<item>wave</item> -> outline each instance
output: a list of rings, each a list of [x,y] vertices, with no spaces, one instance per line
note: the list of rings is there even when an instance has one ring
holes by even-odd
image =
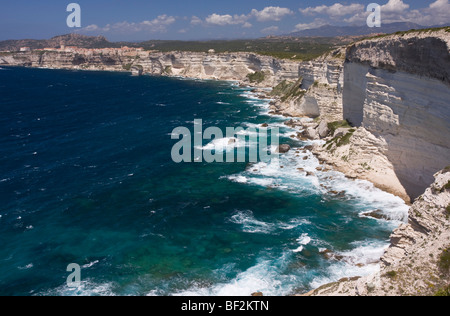
[[[273,224],[264,222],[256,219],[254,216],[252,211],[239,211],[234,215],[230,218],[230,222],[237,224],[242,225],[242,231],[249,233],[258,233],[269,234],[274,231],[275,228]]]
[[[407,222],[409,206],[400,198],[377,188],[370,182],[363,180],[355,180],[349,179],[343,174],[339,172],[331,170],[324,170],[318,160],[312,153],[301,148],[293,148],[289,153],[282,155],[267,162],[262,162],[252,165],[246,170],[238,174],[233,175],[226,177],[231,181],[241,183],[275,188],[279,190],[289,191],[290,193],[303,196],[320,194],[326,199],[341,199],[353,204],[359,215],[378,209],[388,218],[392,221],[392,225],[398,225],[402,222]]]
[[[223,296],[227,297],[240,296],[249,296],[255,292],[261,292],[268,296],[284,296],[289,295],[296,286],[298,286],[299,279],[290,275],[281,273],[289,263],[291,259],[291,254],[285,252],[275,259],[260,258],[254,266],[240,273],[230,281],[216,284],[209,288],[203,288],[194,286],[187,290],[175,293],[176,296]],[[228,271],[230,266],[224,266],[223,270]],[[223,271],[217,271],[218,275]]]
[[[243,211],[237,211],[229,218],[229,222],[235,224],[240,225],[243,232],[250,233],[272,234],[276,235],[282,233],[283,231],[295,229],[302,226],[307,225],[311,225],[310,221],[304,218],[293,218],[286,222],[282,221],[277,221],[273,222],[263,221],[259,219],[255,218],[254,213],[250,210]],[[311,240],[307,235],[301,236],[306,238],[298,242],[304,242],[309,241],[303,245],[308,244]]]
[[[308,235],[306,232],[305,234],[303,234],[296,240],[300,245],[301,246],[296,249],[292,251],[295,253],[298,253],[303,251],[304,247],[305,246],[309,244],[312,240]]]
[[[197,148],[205,150],[213,150],[217,152],[223,152],[234,149],[240,147],[244,147],[248,144],[245,141],[238,138],[232,137],[224,137],[226,138],[221,138],[215,139],[206,145],[199,148],[197,145],[196,149]]]
[[[385,242],[373,240],[371,241],[366,240],[364,241],[353,242],[355,248],[348,251],[338,252],[335,254],[341,258],[339,262],[331,265],[326,271],[322,272],[321,275],[313,279],[310,283],[310,288],[318,288],[325,284],[331,283],[346,277],[365,276],[374,274],[380,271],[380,267],[379,260],[383,255],[388,246]]]
[[[103,283],[99,284],[88,279],[88,280],[81,281],[79,286],[75,288],[70,288],[65,284],[58,287],[38,294],[38,295],[49,296],[82,296],[80,297],[89,296],[116,296],[113,289],[114,285],[113,283]]]

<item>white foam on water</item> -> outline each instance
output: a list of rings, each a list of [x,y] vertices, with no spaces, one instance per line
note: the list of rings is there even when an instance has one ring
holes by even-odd
[[[207,150],[213,150],[217,152],[225,152],[229,150],[233,150],[235,148],[244,147],[248,144],[245,141],[238,138],[232,137],[224,137],[226,138],[221,138],[215,139],[206,145],[201,147],[200,148],[200,149]],[[195,147],[198,148],[200,147]]]
[[[286,190],[294,194],[320,194],[332,198],[338,198],[331,192],[340,192],[344,194],[341,197],[353,204],[355,209],[359,209],[358,214],[352,215],[359,215],[365,212],[380,209],[392,222],[393,228],[403,222],[407,221],[408,216],[409,206],[400,198],[376,188],[372,183],[364,180],[355,180],[349,179],[342,173],[335,171],[322,171],[321,166],[318,160],[312,153],[308,151],[304,153],[302,148],[293,148],[286,154],[282,154],[277,158],[273,158],[268,162],[261,162],[251,165],[244,171],[236,175],[228,176],[228,179],[232,181],[267,187],[275,187],[280,190]],[[261,181],[261,179],[270,179],[271,181]],[[238,181],[245,177],[246,181]]]
[[[343,257],[337,264],[333,264],[320,276],[315,278],[310,284],[310,288],[317,288],[325,284],[335,282],[345,277],[365,276],[377,273],[380,269],[379,260],[383,255],[388,246],[384,241],[361,241],[353,243],[356,247],[352,250],[336,253]]]
[[[33,263],[29,263],[31,264],[27,264],[27,265],[22,267],[18,267],[19,270],[26,270],[30,269],[34,267]]]
[[[98,263],[99,263],[99,260],[94,260],[96,261],[91,262],[88,264],[83,265],[82,268],[89,268],[93,266]]]
[[[309,225],[312,223],[306,219],[302,218],[291,218],[288,222],[278,221],[269,222],[260,220],[255,217],[254,213],[250,210],[243,211],[237,211],[229,218],[229,222],[236,224],[241,226],[241,231],[249,233],[255,233],[270,234],[275,235],[279,234],[283,231],[290,230],[297,228],[304,225]],[[306,234],[301,236],[302,240],[299,239],[299,243],[306,245],[313,240]]]
[[[304,246],[308,245],[312,240],[308,235],[307,233],[304,233],[296,240],[300,245],[297,249],[291,250],[295,253],[299,253],[303,251],[304,250]]]
[[[289,275],[283,275],[281,272],[291,259],[289,253],[284,253],[277,259],[265,259],[261,258],[256,265],[240,273],[233,279],[225,283],[219,283],[209,288],[202,288],[195,286],[187,290],[174,294],[177,296],[204,296],[247,297],[256,292],[261,292],[268,296],[284,296],[290,294],[298,283],[297,279]]]
[[[230,222],[237,224],[242,226],[242,231],[248,233],[256,233],[269,234],[275,230],[274,224],[261,221],[256,219],[252,211],[246,210],[248,211],[240,211],[235,214],[230,218]]]
[[[75,288],[70,288],[65,284],[58,287],[54,289],[49,290],[41,294],[45,296],[106,296],[116,296],[113,290],[113,283],[103,283],[101,284],[93,282],[88,279],[81,281],[79,286]]]
[[[378,209],[382,211],[382,213],[395,222],[407,222],[408,216],[409,206],[400,198],[377,188],[373,184],[368,181],[362,180],[352,180],[348,179],[342,174],[338,172],[330,172],[331,176],[323,182],[325,185],[331,187],[333,191],[345,192],[346,197],[352,199],[361,209],[360,215],[362,215],[368,211],[368,206],[370,206],[369,211]],[[399,223],[394,223],[398,225]]]

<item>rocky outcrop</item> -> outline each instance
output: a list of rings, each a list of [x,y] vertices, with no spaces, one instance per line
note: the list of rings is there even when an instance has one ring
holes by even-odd
[[[325,120],[330,121],[342,120],[343,116],[342,97],[344,71],[344,59],[345,53],[342,48],[334,51],[312,61],[306,62],[302,62],[299,67],[299,76],[301,80],[299,87],[303,92],[288,98],[279,97],[272,108],[276,112],[280,112],[292,116],[320,117]]]
[[[381,296],[434,295],[445,289],[448,294],[450,283],[450,272],[449,268],[450,256],[450,166],[434,175],[436,180],[416,201],[412,206],[409,212],[409,224],[404,224],[394,231],[391,237],[391,245],[386,251],[381,260],[380,272],[366,277],[341,280],[335,283],[325,285],[307,294],[309,295],[322,296]]]
[[[387,144],[383,139],[376,137],[362,127],[353,129],[343,128],[337,129],[335,133],[327,139],[326,144],[315,144],[312,150],[318,156],[320,160],[324,161],[333,166],[333,168],[343,173],[348,177],[367,180],[373,183],[377,187],[400,197],[410,203],[410,198],[397,176],[393,163],[386,157]]]

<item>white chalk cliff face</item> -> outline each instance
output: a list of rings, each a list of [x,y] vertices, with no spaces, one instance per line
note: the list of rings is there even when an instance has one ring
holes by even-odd
[[[417,198],[434,180],[433,175],[450,163],[450,67],[449,42],[450,34],[444,30],[436,33],[407,34],[403,36],[391,36],[379,39],[367,40],[356,44],[348,49],[344,73],[343,108],[344,118],[357,126],[361,126],[385,143],[382,151],[393,165],[395,173],[411,198]]]
[[[151,74],[160,75],[169,75],[203,79],[231,80],[238,81],[248,81],[247,75],[257,72],[263,72],[265,75],[265,79],[256,85],[271,87],[286,79],[293,80],[297,80],[299,68],[299,64],[291,61],[280,60],[267,56],[262,56],[250,53],[233,53],[215,54],[184,52],[175,52],[173,53],[151,53],[147,62],[141,63],[145,71]]]

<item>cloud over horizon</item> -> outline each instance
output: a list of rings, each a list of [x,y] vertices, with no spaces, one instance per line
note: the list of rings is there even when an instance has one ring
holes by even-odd
[[[293,31],[300,31],[313,28],[317,28],[326,25],[364,25],[370,12],[366,12],[366,5],[356,2],[342,4],[337,2],[329,5],[322,4],[303,8],[291,8],[276,6],[267,6],[262,9],[251,9],[246,13],[238,12],[234,14],[215,12],[205,16],[197,15],[180,17],[173,14],[162,14],[151,20],[146,20],[139,22],[131,22],[125,21],[99,26],[94,23],[83,28],[78,32],[96,34],[131,34],[135,33],[148,34],[163,34],[171,31],[177,34],[188,34],[214,27],[222,27],[225,31],[227,27],[234,27],[234,33],[238,34],[237,30],[242,29],[241,34],[246,34],[243,30],[249,30],[255,35],[259,34],[274,35],[282,33],[286,34]],[[411,5],[405,0],[384,0],[388,2],[381,5],[382,23],[405,22],[413,22],[425,26],[438,25],[450,22],[450,0],[435,0],[422,9],[411,9]],[[176,24],[177,28],[171,27]]]
[[[424,26],[428,26],[444,24],[450,22],[450,5],[449,0],[437,0],[433,2],[426,8],[411,10],[410,5],[401,0],[390,0],[385,4],[381,6],[381,15],[382,23],[407,22],[413,22]],[[363,5],[356,3],[348,5],[343,5],[338,2],[330,6],[324,5],[299,9],[300,13],[305,16],[312,16],[316,17],[313,22],[307,23],[301,23],[296,26],[295,30],[299,31],[307,29],[319,27],[333,22],[338,23],[345,23],[349,25],[363,25],[366,21],[370,13],[366,11]]]

